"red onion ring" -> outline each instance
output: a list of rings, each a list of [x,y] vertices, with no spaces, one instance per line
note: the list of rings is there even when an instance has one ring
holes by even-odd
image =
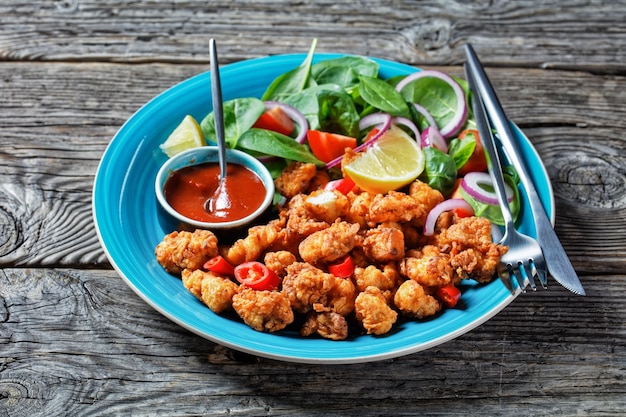
[[[422,132],[421,137],[421,143],[422,147],[432,146],[436,148],[445,153],[449,152],[448,151],[448,144],[439,131],[436,126],[429,126]]]
[[[437,126],[436,122],[428,110],[424,107],[416,103],[412,103],[417,112],[423,116],[427,121],[430,126]]]
[[[461,185],[462,189],[478,201],[486,204],[499,205],[497,196],[494,192],[488,191],[481,187],[481,184],[493,187],[491,176],[487,173],[481,172],[470,172],[464,176]],[[514,190],[505,182],[505,188],[507,200],[510,204],[514,197]]]
[[[424,225],[423,234],[426,236],[432,236],[435,230],[436,222],[440,215],[444,212],[452,210],[459,208],[474,213],[473,208],[466,201],[462,199],[455,198],[451,199],[445,200],[434,207],[428,214]]]
[[[444,138],[449,138],[455,136],[465,123],[468,111],[465,98],[465,94],[461,86],[449,75],[439,71],[433,70],[424,70],[409,75],[399,82],[396,87],[396,91],[401,91],[406,85],[418,79],[426,77],[431,77],[439,79],[450,85],[454,92],[457,100],[454,117],[444,126],[439,129]]]
[[[388,130],[391,125],[391,115],[384,113],[376,113],[363,117],[360,122],[359,127],[364,126],[364,128],[375,126],[380,130],[366,142],[354,148],[353,152],[360,152],[370,146],[383,136],[384,133]],[[325,166],[326,170],[332,168],[340,164],[343,158],[343,154],[327,163]]]
[[[418,143],[420,142],[420,134],[419,130],[415,124],[410,119],[403,117],[399,116],[391,118],[391,123],[395,124],[396,125],[401,125],[407,127],[413,134],[415,138]]]

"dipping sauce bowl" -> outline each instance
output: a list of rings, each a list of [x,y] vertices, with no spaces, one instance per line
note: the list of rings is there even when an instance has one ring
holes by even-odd
[[[205,210],[205,203],[214,193],[219,184],[219,154],[217,146],[204,146],[184,151],[168,159],[162,166],[156,175],[155,188],[157,200],[167,213],[183,223],[203,229],[234,229],[241,228],[251,223],[266,212],[273,200],[275,189],[273,180],[269,171],[258,159],[242,151],[226,148],[226,160],[228,164],[225,193],[220,196],[222,208],[218,211]]]

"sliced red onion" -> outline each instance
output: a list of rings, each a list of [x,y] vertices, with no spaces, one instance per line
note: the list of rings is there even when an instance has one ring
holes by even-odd
[[[485,190],[481,185],[486,185],[493,188],[493,185],[491,177],[488,173],[480,172],[470,172],[464,176],[461,185],[464,191],[468,193],[472,197],[481,202],[487,204],[498,205],[498,200],[497,195],[493,192]],[[510,204],[514,197],[514,190],[505,182],[505,188],[507,200]]]
[[[412,103],[417,112],[423,116],[427,121],[430,126],[437,126],[436,122],[428,110],[424,107],[416,103]]]
[[[395,124],[396,125],[401,125],[407,127],[413,134],[415,138],[418,143],[420,142],[420,134],[419,130],[415,124],[410,119],[403,117],[399,116],[391,118],[391,123]]]
[[[448,151],[448,146],[446,141],[441,134],[436,126],[429,126],[422,132],[421,137],[421,143],[422,147],[427,147],[432,146],[436,148],[445,153],[449,152]]]
[[[459,208],[472,213],[474,212],[472,207],[465,200],[461,199],[454,198],[454,199],[445,200],[437,205],[428,213],[423,230],[423,234],[427,236],[432,236],[434,233],[437,220],[442,213]]]
[[[388,130],[391,125],[391,115],[384,113],[378,113],[366,116],[360,121],[360,127],[364,125],[363,129],[372,126],[376,126],[380,130],[366,142],[354,148],[353,152],[360,152],[370,146],[383,136],[384,133]],[[326,169],[332,168],[340,164],[344,156],[342,155],[332,160],[325,165]],[[362,121],[365,119],[369,119],[364,122]]]
[[[305,116],[296,108],[286,104],[280,102],[274,101],[265,101],[264,103],[267,110],[269,110],[274,107],[278,106],[295,122],[298,127],[298,133],[294,140],[301,144],[305,144],[308,127],[308,122]]]
[[[461,86],[450,76],[440,71],[432,70],[424,70],[409,75],[399,82],[396,87],[396,91],[401,91],[406,85],[418,79],[426,77],[431,77],[439,79],[445,82],[451,86],[455,94],[457,103],[456,104],[455,115],[447,124],[439,129],[444,138],[449,138],[455,136],[465,123],[468,111],[465,98],[465,94]]]

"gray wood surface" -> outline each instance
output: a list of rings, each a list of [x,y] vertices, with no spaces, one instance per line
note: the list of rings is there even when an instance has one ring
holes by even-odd
[[[216,1],[8,0],[0,4],[0,368],[0,416],[184,416],[213,415],[296,416],[485,415],[493,416],[622,415],[626,407],[626,260],[626,1],[611,1]],[[523,129],[542,157],[554,188],[557,232],[589,295],[580,298],[555,285],[549,291],[523,295],[487,323],[452,341],[426,351],[386,361],[351,365],[306,365],[279,362],[236,352],[193,335],[157,313],[129,289],[110,265],[97,239],[91,211],[91,191],[99,160],[115,132],[143,104],[166,88],[208,69],[208,38],[217,37],[223,64],[268,55],[306,51],[313,37],[319,38],[318,50],[369,55],[462,75],[463,45],[471,41],[488,70],[509,117]]]

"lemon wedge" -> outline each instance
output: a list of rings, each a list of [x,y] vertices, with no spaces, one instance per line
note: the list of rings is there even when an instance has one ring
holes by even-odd
[[[386,133],[371,146],[364,151],[360,156],[343,166],[344,172],[363,190],[376,193],[385,193],[392,190],[396,190],[414,181],[423,172],[425,161],[424,154],[417,142],[397,126],[392,125]]]
[[[160,148],[169,158],[185,150],[206,145],[206,141],[199,124],[192,116],[187,115],[169,136],[165,142],[159,146]]]

